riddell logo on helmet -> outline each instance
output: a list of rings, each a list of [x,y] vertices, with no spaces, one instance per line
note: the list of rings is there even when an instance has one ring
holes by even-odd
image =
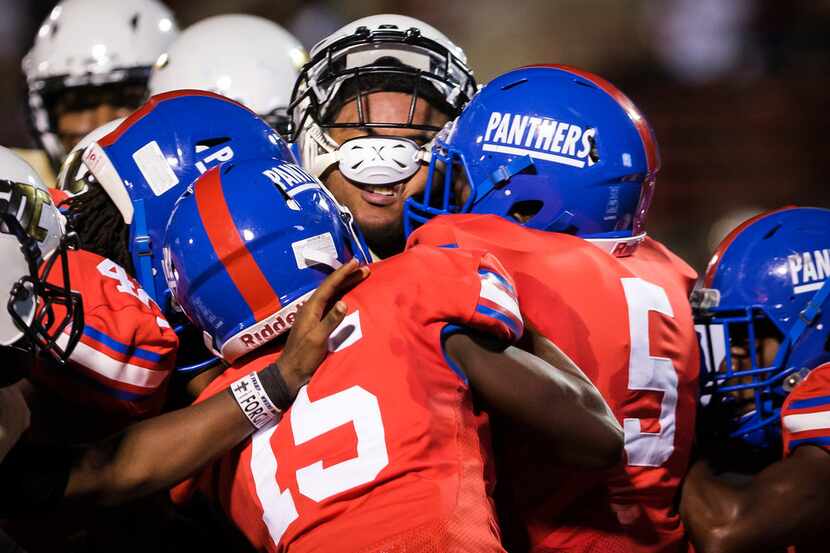
[[[789,255],[787,259],[794,294],[799,294],[818,290],[824,284],[824,280],[830,276],[830,249],[826,248],[821,250],[806,251]]]
[[[591,140],[595,133],[595,129],[584,129],[578,125],[562,121],[556,121],[551,119],[519,114],[492,112],[487,125],[482,146],[484,151],[516,155],[524,155],[577,168],[593,165],[593,161],[589,156],[593,145]]]
[[[291,306],[291,310],[286,312],[281,311],[266,319],[240,336],[239,338],[244,345],[249,349],[254,349],[274,339],[291,328],[295,321],[297,311],[305,302],[301,302]]]

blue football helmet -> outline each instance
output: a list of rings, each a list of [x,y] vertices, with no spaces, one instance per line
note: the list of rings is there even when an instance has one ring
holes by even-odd
[[[520,222],[531,228],[575,234],[586,238],[613,239],[641,235],[660,163],[657,144],[649,125],[633,103],[611,84],[594,74],[567,66],[545,65],[520,68],[499,76],[481,89],[455,121],[450,123],[436,138],[423,199],[413,197],[406,201],[404,220],[406,233],[438,214],[466,212],[495,214],[514,219],[514,211],[524,214]]]
[[[294,164],[275,159],[258,159],[241,162],[230,162],[210,170],[196,181],[180,199],[167,227],[164,249],[166,274],[174,299],[192,322],[203,331],[206,345],[217,355],[231,362],[272,340],[291,327],[298,308],[331,271],[356,256],[363,264],[369,261],[368,250],[359,235],[348,210],[337,203],[317,179]]]
[[[692,295],[696,310],[696,323],[701,345],[701,395],[704,409],[721,414],[715,419],[728,425],[725,434],[742,440],[752,446],[765,448],[780,443],[780,408],[787,395],[812,369],[830,359],[830,209],[788,207],[759,215],[745,222],[723,240],[709,263],[703,287]],[[764,360],[760,343],[763,338],[773,338],[780,343],[773,359]],[[736,355],[735,351],[746,351],[746,357]]]
[[[162,267],[162,244],[166,225],[177,199],[195,179],[212,167],[230,160],[270,157],[293,161],[291,154],[279,134],[244,106],[214,93],[192,90],[181,90],[154,96],[113,131],[88,147],[83,156],[85,164],[116,205],[130,229],[129,247],[137,278],[142,286],[166,313],[170,315],[169,294]]]

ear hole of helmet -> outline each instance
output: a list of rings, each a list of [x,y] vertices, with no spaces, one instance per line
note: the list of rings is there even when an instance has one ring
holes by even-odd
[[[224,136],[222,137],[218,137],[208,138],[200,141],[196,143],[195,148],[196,153],[200,153],[204,151],[215,147],[223,144],[230,141],[230,137]]]
[[[588,136],[588,140],[590,145],[589,158],[592,164],[596,163],[600,160],[600,156],[598,151],[597,144],[595,136],[592,134]]]
[[[540,200],[522,200],[513,204],[508,211],[509,215],[520,223],[524,224],[541,211],[545,204]]]

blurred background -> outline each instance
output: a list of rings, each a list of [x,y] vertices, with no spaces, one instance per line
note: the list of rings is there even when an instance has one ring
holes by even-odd
[[[499,0],[452,1],[442,0],[163,0],[173,9],[182,28],[209,16],[232,12],[262,15],[288,27],[309,49],[316,41],[351,20],[375,13],[393,12],[417,17],[437,27],[465,50],[480,83],[510,68],[531,63],[566,63],[597,72],[623,88],[650,120],[660,143],[663,163],[648,226],[650,234],[665,242],[702,271],[716,242],[738,222],[762,209],[791,204],[830,207],[830,191],[824,173],[830,139],[826,91],[830,82],[830,0],[791,2],[768,0],[529,0],[514,2]],[[0,0],[0,68],[3,84],[0,88],[0,145],[33,147],[26,123],[23,79],[19,62],[32,43],[37,28],[55,4],[55,0]]]

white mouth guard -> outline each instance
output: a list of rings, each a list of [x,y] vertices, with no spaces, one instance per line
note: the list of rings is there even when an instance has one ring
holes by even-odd
[[[385,137],[359,137],[346,141],[336,150],[317,156],[314,170],[321,174],[336,161],[342,175],[351,181],[371,185],[391,185],[408,179],[418,171],[422,164],[429,162],[431,143],[421,146],[409,139],[398,137]]]

